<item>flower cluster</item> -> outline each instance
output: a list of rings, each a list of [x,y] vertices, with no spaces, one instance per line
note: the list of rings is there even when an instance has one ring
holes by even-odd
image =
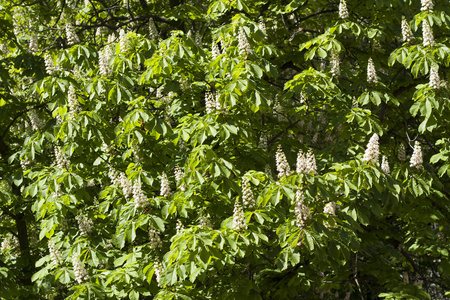
[[[88,236],[91,231],[92,231],[93,227],[93,221],[85,216],[83,215],[78,215],[77,218],[78,223],[78,227],[81,233],[81,235],[86,236]]]
[[[184,227],[180,219],[177,219],[176,230],[176,234],[177,234],[184,230]]]
[[[88,280],[90,278],[87,272],[79,258],[77,253],[73,253],[72,258],[72,263],[74,271],[75,279],[78,283],[81,283]]]
[[[127,35],[127,34],[124,29],[120,29],[119,34],[120,50],[121,52],[125,52],[128,51],[129,47],[130,47],[129,43],[129,39]]]
[[[112,185],[119,186],[121,185],[120,179],[120,175],[114,168],[110,166],[109,169],[108,175],[111,181]]]
[[[53,240],[50,240],[48,243],[48,247],[51,259],[51,260],[55,265],[59,265],[61,261],[62,260],[61,255],[55,244]]]
[[[149,35],[150,39],[157,40],[159,38],[159,34],[155,24],[152,18],[150,18],[149,21]]]
[[[291,173],[290,167],[288,163],[285,155],[281,147],[281,145],[278,145],[277,151],[276,154],[276,165],[278,173],[278,178],[280,178],[284,176],[289,176]]]
[[[349,17],[349,14],[346,2],[345,0],[340,0],[339,9],[339,16],[341,19],[345,19]]]
[[[207,217],[203,216],[199,219],[199,222],[200,226],[211,228],[212,228],[212,226],[211,222]]]
[[[438,89],[440,86],[440,80],[438,72],[438,69],[436,64],[432,64],[430,71],[430,73],[429,86],[434,89]]]
[[[56,146],[55,149],[56,166],[59,168],[64,169],[64,168],[67,169],[70,167],[70,161],[68,160],[60,146]]]
[[[363,161],[371,162],[377,163],[379,160],[379,137],[375,132],[371,138],[368,143],[367,146],[365,153],[363,157]]]
[[[367,71],[367,82],[370,83],[375,83],[375,85],[378,81],[377,80],[377,76],[374,64],[372,58],[369,58],[368,62]]]
[[[239,27],[238,44],[239,51],[239,55],[243,56],[252,52],[252,50],[245,33],[243,27]]]
[[[32,35],[29,42],[29,51],[34,54],[35,53],[39,51],[39,45],[38,40],[36,36],[37,35]]]
[[[154,229],[150,229],[149,231],[150,247],[152,249],[161,248],[162,246],[162,242],[158,232]]]
[[[74,120],[76,116],[81,110],[75,91],[74,87],[71,84],[69,87],[68,94],[68,98],[69,114],[69,118],[70,120]]]
[[[30,123],[31,121],[31,126],[33,130],[38,130],[44,126],[44,122],[39,117],[36,111],[37,110],[31,110],[29,113]]]
[[[412,167],[421,168],[423,163],[423,155],[421,147],[419,142],[417,141],[416,140],[414,147],[413,153],[410,160],[410,167]]]
[[[432,0],[421,0],[421,11],[432,10],[433,10],[434,5]]]
[[[306,220],[309,218],[310,214],[310,210],[304,203],[304,194],[302,190],[297,188],[296,197],[295,207],[294,211],[296,216],[296,222],[298,227],[300,228],[304,228],[306,224]]]
[[[267,31],[265,23],[263,18],[260,18],[259,23],[259,28],[266,37],[267,35]]]
[[[336,204],[334,202],[330,202],[326,204],[323,210],[324,213],[330,215],[335,215],[336,208]]]
[[[73,45],[79,42],[79,39],[74,29],[71,24],[72,23],[66,22],[65,27],[66,31],[66,35],[67,39],[69,45]]]
[[[139,183],[136,181],[133,186],[133,190],[132,190],[134,201],[135,207],[137,208],[141,207],[145,207],[147,203],[147,199],[143,193],[143,192]]]
[[[382,171],[386,174],[390,174],[390,169],[387,157],[385,156],[383,156],[382,159],[381,167]]]
[[[406,161],[407,157],[406,159],[406,152],[405,145],[402,143],[401,143],[398,150],[398,159],[401,161]]]
[[[334,49],[331,53],[331,72],[332,76],[336,77],[340,75],[340,61],[338,51],[337,53]]]
[[[214,60],[220,55],[220,51],[218,46],[216,42],[213,41],[211,45],[211,47],[212,59]]]
[[[177,182],[178,185],[181,180],[182,180],[184,176],[184,172],[181,169],[178,164],[175,167],[174,172],[175,178]],[[182,192],[186,191],[186,185],[184,183],[179,186],[179,187]]]
[[[258,147],[263,149],[266,150],[268,146],[268,142],[267,135],[263,133],[262,133],[260,137]]]
[[[212,93],[208,91],[208,92],[205,93],[205,103],[206,111],[209,115],[210,114],[216,109],[216,105],[215,100]]]
[[[53,73],[57,72],[57,69],[54,64],[52,57],[51,58],[50,54],[46,53],[44,56],[44,61],[46,69],[46,72],[50,75],[55,74]]]
[[[120,174],[119,183],[125,197],[126,198],[130,198],[132,193],[133,193],[133,188],[128,178],[124,172],[121,172]]]
[[[402,41],[405,42],[409,42],[412,40],[413,36],[413,34],[410,28],[405,16],[402,16],[401,31],[402,29]]]
[[[244,212],[242,207],[238,200],[236,200],[234,207],[233,214],[233,218],[232,229],[235,230],[245,229],[247,228],[247,224],[246,224]]]
[[[248,209],[252,209],[255,207],[256,203],[255,201],[253,192],[252,192],[249,180],[247,177],[244,177],[243,181],[242,179],[242,191],[243,197],[242,195],[243,203]]]
[[[154,273],[156,276],[156,280],[158,284],[158,286],[161,280],[161,276],[163,271],[162,265],[157,259],[154,263]]]
[[[428,19],[424,19],[422,25],[423,41],[423,45],[426,46],[435,46],[436,44],[434,38],[433,32],[427,20]]]
[[[171,194],[170,184],[168,180],[167,176],[165,172],[163,172],[161,177],[161,181],[160,194],[162,197],[169,197]]]
[[[308,174],[312,172],[313,174],[317,174],[317,169],[315,155],[313,154],[311,149],[310,148],[305,156],[303,152],[304,151],[300,150],[299,151],[297,157],[296,169],[296,173],[299,174],[303,173],[304,174]]]
[[[112,73],[112,69],[109,62],[113,56],[113,51],[111,47],[112,46],[106,45],[103,50],[99,52],[99,71],[101,75],[106,76],[110,75]]]
[[[25,159],[20,160],[21,168],[24,170],[28,169],[28,168],[31,163],[31,162],[28,158],[28,157],[23,158]]]

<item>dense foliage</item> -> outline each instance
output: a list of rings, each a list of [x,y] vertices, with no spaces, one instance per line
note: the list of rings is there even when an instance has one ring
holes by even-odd
[[[85,0],[0,0],[0,299],[364,299],[444,299],[450,292],[450,194],[449,87],[446,80],[450,62],[450,3],[446,0],[291,0]]]

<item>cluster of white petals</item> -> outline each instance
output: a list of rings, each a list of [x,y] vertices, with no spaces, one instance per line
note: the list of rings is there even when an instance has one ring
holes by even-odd
[[[50,255],[51,260],[55,265],[59,265],[62,260],[61,255],[61,254],[57,248],[53,240],[50,240],[48,243],[48,247]]]
[[[127,34],[124,29],[120,29],[119,34],[120,50],[121,52],[125,52],[128,51],[129,47],[130,47],[129,43],[129,39],[127,35]]]
[[[289,176],[291,173],[290,167],[288,163],[285,155],[281,147],[281,145],[278,145],[277,151],[276,154],[276,165],[278,174],[278,178],[280,178],[284,176]]]
[[[72,258],[72,262],[75,278],[75,280],[79,283],[89,280],[90,277],[89,276],[87,272],[79,258],[77,253],[73,253]]]
[[[70,166],[70,162],[63,151],[60,146],[56,146],[55,149],[56,166],[59,168],[64,169],[68,169]]]
[[[311,149],[309,149],[306,155],[304,154],[302,150],[299,150],[297,157],[296,169],[296,173],[299,174],[311,174],[309,173],[317,174],[317,167],[316,162],[315,155],[313,154]]]
[[[252,209],[254,208],[256,204],[249,180],[247,177],[244,177],[242,181],[242,192],[243,196],[242,197],[244,206],[248,208],[248,209]]]
[[[413,153],[410,160],[410,167],[412,167],[421,168],[423,163],[423,155],[421,147],[419,142],[417,141],[416,140],[414,147]]]
[[[78,222],[78,227],[82,236],[88,236],[91,231],[92,231],[93,227],[93,221],[85,216],[83,215],[79,215],[76,217]]]
[[[439,76],[438,69],[436,64],[432,64],[430,71],[429,85],[431,88],[436,89],[440,88],[441,82]]]
[[[99,71],[102,76],[107,76],[111,74],[112,73],[112,69],[110,63],[110,61],[113,56],[113,51],[110,45],[106,45],[99,53]]]
[[[390,169],[387,157],[385,156],[383,156],[382,159],[381,167],[382,171],[386,174],[390,174]]]
[[[432,0],[421,0],[421,11],[432,10],[433,10],[434,5]]]
[[[376,85],[377,81],[378,83],[377,76],[374,64],[372,58],[369,58],[368,62],[367,71],[367,82],[370,83],[375,83]]]
[[[44,123],[42,119],[40,119],[36,111],[37,110],[31,110],[29,113],[30,123],[31,121],[31,126],[33,130],[38,130],[44,126]]]
[[[66,35],[67,39],[69,45],[73,45],[79,42],[79,39],[71,23],[67,22],[66,21],[65,27],[66,31]]]
[[[157,40],[159,38],[159,34],[155,24],[152,18],[150,18],[149,21],[149,35],[150,39]]]
[[[212,59],[214,60],[220,55],[220,51],[218,46],[216,42],[213,41],[211,45],[211,47]]]
[[[46,53],[44,56],[44,61],[46,69],[46,72],[50,75],[55,74],[53,73],[57,72],[57,69],[54,64],[53,59],[50,55],[51,54]]]
[[[262,18],[260,18],[259,23],[259,28],[263,33],[266,37],[267,35],[267,31],[264,19]]]
[[[130,198],[133,192],[133,188],[130,181],[124,172],[121,172],[120,175],[119,180],[119,184],[122,190],[125,197],[126,198]]]
[[[349,14],[346,2],[345,0],[340,0],[339,9],[339,16],[341,19],[345,19],[349,17]]]
[[[240,56],[246,55],[252,52],[252,50],[245,33],[243,27],[239,27],[238,43],[239,53]]]
[[[35,53],[39,51],[39,46],[38,39],[36,35],[32,35],[29,42],[29,51],[34,54]]]
[[[331,53],[331,72],[332,76],[336,77],[340,75],[340,64],[339,53],[334,50]]]
[[[160,283],[163,270],[163,268],[162,264],[158,261],[156,260],[154,263],[154,273],[156,277],[156,280],[159,286]]]
[[[179,184],[181,180],[182,180],[184,176],[184,172],[182,170],[179,166],[178,164],[175,166],[174,173],[177,184],[179,187],[181,191],[186,191],[186,185],[184,183],[180,185]]]
[[[177,234],[184,230],[184,226],[180,219],[177,219],[176,230],[176,234]]]
[[[268,145],[268,141],[267,136],[266,134],[262,133],[260,137],[258,147],[263,149],[266,150],[267,150]]]
[[[330,202],[326,204],[323,210],[324,213],[330,215],[335,215],[336,208],[336,204],[334,202]]]
[[[169,197],[171,194],[170,184],[168,180],[167,176],[165,172],[163,172],[161,178],[160,195],[163,197]]]
[[[207,217],[203,216],[199,219],[199,222],[200,226],[211,228],[212,228],[212,226],[211,222]]]
[[[402,29],[402,42],[409,42],[412,40],[413,36],[413,34],[407,21],[405,16],[402,16],[401,31]]]
[[[302,190],[303,189],[297,189],[296,196],[295,208],[294,210],[296,217],[296,222],[298,227],[303,228],[306,226],[306,221],[310,216],[310,210],[304,203],[304,194]]]
[[[160,237],[159,232],[154,229],[150,229],[149,231],[150,247],[151,249],[155,249],[163,247],[162,246],[162,242]]]
[[[371,162],[377,163],[379,160],[379,137],[375,132],[371,138],[368,143],[367,146],[365,153],[363,157],[363,161]]]
[[[427,20],[428,19],[424,19],[422,23],[423,42],[423,45],[426,46],[435,46],[436,44],[434,38],[433,32]]]
[[[76,95],[74,87],[70,84],[68,92],[68,98],[69,114],[69,118],[70,120],[74,120],[75,119],[77,114],[81,111],[81,108],[77,99],[77,95]]]
[[[247,228],[247,224],[246,224],[244,212],[242,207],[238,200],[236,200],[234,207],[233,214],[233,219],[232,228],[233,230],[237,230],[246,229]]]
[[[136,181],[133,186],[133,190],[132,190],[134,201],[135,207],[137,208],[146,206],[148,202],[147,199],[144,194],[139,183]]]

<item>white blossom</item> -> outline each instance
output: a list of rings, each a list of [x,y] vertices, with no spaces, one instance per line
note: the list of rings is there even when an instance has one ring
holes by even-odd
[[[402,29],[402,41],[405,42],[409,42],[412,40],[413,36],[413,34],[410,28],[405,16],[402,16],[401,31]]]
[[[209,114],[213,112],[216,108],[216,105],[214,97],[212,93],[208,91],[208,92],[205,93],[205,102],[206,112]]]
[[[85,216],[83,215],[78,215],[77,218],[78,223],[78,227],[82,236],[88,236],[91,231],[92,231],[93,227],[93,221]]]
[[[70,162],[63,151],[60,146],[56,146],[55,149],[56,166],[59,168],[64,169],[68,169],[70,166]]]
[[[332,76],[336,77],[340,75],[340,64],[339,53],[334,50],[331,53],[331,72]]]
[[[405,161],[407,160],[406,156],[406,152],[405,145],[402,143],[401,143],[398,150],[398,159],[401,161]]]
[[[179,186],[180,190],[184,192],[185,190],[186,192],[186,185],[184,183],[180,185],[179,184],[181,180],[182,180],[184,176],[184,172],[181,169],[178,164],[175,166],[174,173],[176,181]]]
[[[371,162],[377,163],[379,160],[379,137],[375,132],[371,138],[368,143],[367,146],[365,153],[363,157],[363,161]]]
[[[113,185],[120,187],[121,186],[120,175],[114,168],[110,166],[108,174],[111,181]]]
[[[38,130],[44,126],[44,122],[39,117],[36,111],[37,110],[33,110],[29,111],[29,116],[31,124],[32,129],[34,130]]]
[[[69,118],[70,120],[74,120],[75,119],[77,114],[81,111],[81,108],[77,99],[77,95],[76,95],[74,87],[70,84],[68,92],[68,98],[69,114]]]
[[[128,51],[129,47],[130,47],[129,43],[129,39],[127,35],[127,34],[124,29],[120,29],[119,33],[120,49],[121,52],[125,52]]]
[[[390,169],[387,157],[385,156],[382,157],[382,162],[381,167],[382,171],[386,174],[390,174]]]
[[[414,147],[413,153],[410,160],[410,167],[422,168],[423,160],[423,155],[421,147],[419,142],[417,141],[416,140]]]
[[[265,23],[263,18],[260,18],[259,23],[259,28],[263,33],[266,38],[267,36],[267,31]]]
[[[429,86],[434,89],[438,89],[440,86],[440,80],[437,66],[436,64],[432,64],[430,71]]]
[[[199,222],[200,226],[212,228],[212,226],[211,222],[207,217],[203,216],[199,219]]]
[[[103,50],[99,52],[99,71],[101,75],[106,76],[110,75],[112,73],[112,69],[109,62],[113,56],[113,51],[109,45],[105,46]]]
[[[234,206],[233,215],[233,220],[232,229],[235,230],[245,229],[247,228],[247,224],[246,224],[244,212],[242,207],[238,200],[237,199]]]
[[[421,0],[421,11],[432,10],[433,10],[434,5],[432,0]]]
[[[162,265],[159,261],[156,260],[154,263],[154,273],[156,276],[156,280],[159,286],[160,283],[163,270]]]
[[[249,180],[247,177],[244,177],[242,181],[242,191],[243,197],[242,195],[243,203],[248,209],[252,209],[254,208],[256,204]]]
[[[281,147],[281,145],[278,145],[277,151],[276,154],[276,163],[278,174],[278,178],[280,178],[284,176],[289,176],[291,173],[290,167],[288,163],[285,155]]]
[[[163,172],[161,177],[161,181],[160,194],[162,197],[169,197],[171,194],[170,184],[168,180],[167,176],[165,172]]]
[[[308,174],[310,173],[317,174],[317,169],[315,157],[310,148],[305,156],[302,150],[299,150],[297,157],[296,169],[296,173],[299,174]]]
[[[75,278],[75,280],[79,283],[89,280],[90,277],[89,276],[87,272],[79,258],[77,253],[73,253],[72,258],[72,262]]]
[[[220,51],[216,42],[213,41],[211,47],[212,59],[214,60],[220,55]]]
[[[326,204],[323,210],[324,213],[330,215],[335,215],[336,205],[334,202],[330,202]]]
[[[176,234],[177,234],[184,230],[184,227],[180,219],[177,219],[176,230]]]
[[[46,53],[44,56],[44,61],[46,68],[46,72],[50,75],[54,74],[57,70],[54,64],[52,57],[51,58],[50,54]]]
[[[128,178],[124,172],[121,172],[120,175],[119,183],[125,197],[126,198],[130,198],[133,192],[133,188]]]
[[[296,223],[298,227],[303,228],[304,228],[306,224],[306,220],[310,217],[310,210],[304,203],[304,195],[303,190],[299,188],[296,193],[296,198],[295,207],[294,211],[296,216]]]
[[[141,187],[137,181],[136,181],[133,186],[133,196],[134,200],[135,208],[143,207],[147,205],[147,199],[143,193]]]
[[[243,56],[252,52],[252,50],[245,33],[243,27],[239,27],[238,44],[239,51],[239,55]]]
[[[39,51],[39,45],[37,37],[33,34],[30,39],[29,44],[29,48],[30,52],[34,54],[35,53]]]
[[[424,19],[422,23],[423,42],[423,45],[426,46],[435,46],[436,44],[434,38],[433,32],[427,20],[428,19]]]
[[[107,43],[110,44],[114,43],[116,39],[116,37],[114,33],[110,33],[112,34],[108,35],[108,38]]]
[[[263,149],[266,150],[267,150],[268,144],[267,135],[263,133],[262,133],[260,137],[258,147]]]
[[[66,22],[65,27],[66,31],[66,35],[67,39],[69,45],[73,45],[79,42],[79,39],[74,29],[71,24],[72,23]]]
[[[196,32],[194,39],[195,44],[197,44],[200,48],[202,45],[202,36],[200,32]]]
[[[159,233],[154,229],[150,229],[149,232],[150,248],[152,249],[161,248],[162,246],[162,242]]]
[[[139,145],[135,144],[132,144],[131,147],[132,152],[136,162],[142,162],[143,160],[143,158],[140,153],[141,153],[141,151]]]
[[[62,261],[61,254],[57,248],[53,240],[50,240],[48,243],[48,247],[50,255],[51,260],[55,265],[59,265],[61,262]]]
[[[369,58],[368,62],[367,73],[367,79],[368,83],[377,83],[377,76],[374,64],[372,58]]]
[[[341,19],[345,19],[349,17],[349,14],[346,2],[345,0],[340,0],[339,9],[339,16]]]
[[[155,24],[152,18],[150,18],[149,21],[149,35],[150,39],[157,40],[159,38],[159,34]]]

